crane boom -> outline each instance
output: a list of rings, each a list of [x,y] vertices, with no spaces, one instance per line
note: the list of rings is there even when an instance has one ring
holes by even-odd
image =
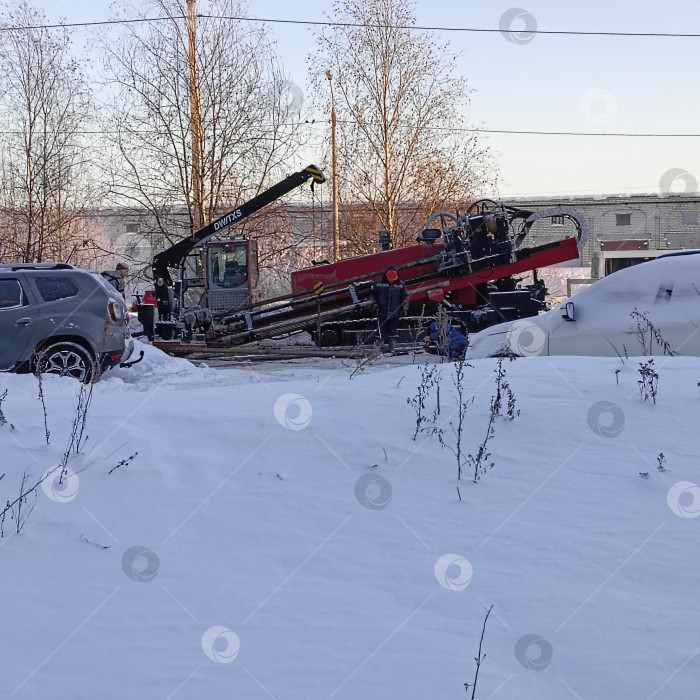
[[[173,282],[169,269],[175,269],[179,271],[188,254],[196,247],[215,235],[242,221],[249,216],[303,184],[309,180],[321,184],[325,181],[325,177],[320,169],[314,165],[309,165],[301,171],[294,173],[236,208],[208,224],[193,234],[178,242],[166,250],[154,256],[152,264],[153,275],[157,285],[171,287]],[[158,281],[162,279],[163,285]]]

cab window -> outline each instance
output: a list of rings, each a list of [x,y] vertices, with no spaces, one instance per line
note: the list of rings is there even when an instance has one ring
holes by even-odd
[[[243,244],[219,249],[210,248],[210,281],[213,287],[224,289],[231,289],[245,284],[248,280],[247,257],[247,247]]]
[[[193,280],[201,279],[204,277],[201,251],[198,249],[187,256],[184,265],[184,279]]]

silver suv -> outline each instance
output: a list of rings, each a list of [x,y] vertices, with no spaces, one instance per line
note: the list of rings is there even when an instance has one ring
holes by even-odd
[[[69,264],[32,264],[0,265],[0,371],[30,372],[41,371],[75,378],[84,383],[96,380],[102,372],[119,364],[126,364],[133,351],[133,340],[130,335],[126,305],[121,295],[98,273],[80,269]]]

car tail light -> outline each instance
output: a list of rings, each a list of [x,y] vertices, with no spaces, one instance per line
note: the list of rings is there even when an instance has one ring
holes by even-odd
[[[113,300],[108,300],[108,309],[109,315],[112,321],[116,323],[123,319],[124,317],[123,307],[121,303]]]

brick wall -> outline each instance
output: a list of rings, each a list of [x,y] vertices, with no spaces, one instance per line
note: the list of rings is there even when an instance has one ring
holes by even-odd
[[[569,206],[577,210],[586,218],[589,229],[589,240],[583,252],[582,265],[590,265],[593,252],[600,251],[600,240],[638,239],[647,240],[649,249],[700,248],[700,195],[672,195],[662,197],[658,195],[612,196],[597,198],[584,198],[580,197],[541,199],[515,199],[506,203],[526,209],[538,210],[555,206]],[[556,233],[570,230],[553,224],[548,220],[542,220],[534,225],[531,233],[533,240],[542,241],[552,240]],[[683,218],[684,211],[692,218],[697,214],[696,223],[684,223]],[[629,224],[625,224],[629,215]]]

